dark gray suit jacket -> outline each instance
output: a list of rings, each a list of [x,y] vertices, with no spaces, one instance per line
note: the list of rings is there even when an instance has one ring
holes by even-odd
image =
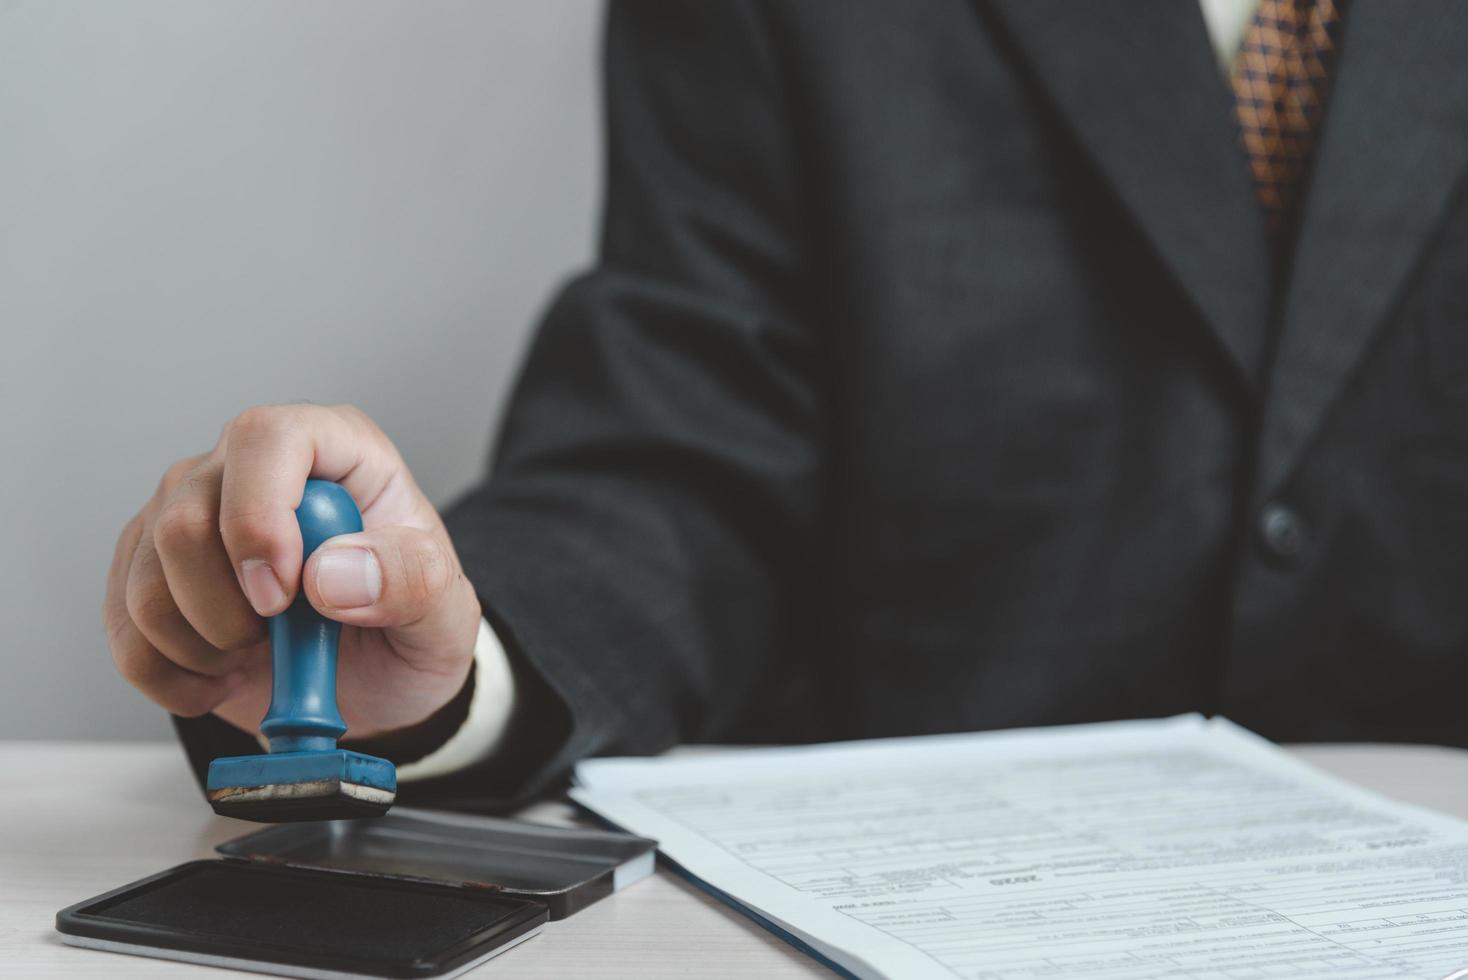
[[[614,5],[607,37],[607,204],[599,263],[562,290],[538,332],[506,419],[492,477],[447,514],[462,560],[533,692],[506,760],[409,790],[408,797],[474,807],[539,789],[586,754],[654,752],[681,740],[851,738],[1218,711],[1275,739],[1386,739],[1468,744],[1468,206],[1459,190],[1468,162],[1468,12],[1449,0],[1351,5],[1293,261],[1272,265],[1219,71],[1196,2],[1079,3],[1068,0],[676,2]],[[189,725],[196,761],[235,746],[215,725]]]

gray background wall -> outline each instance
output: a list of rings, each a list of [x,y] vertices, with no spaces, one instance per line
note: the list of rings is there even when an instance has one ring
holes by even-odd
[[[229,416],[254,403],[300,400],[357,402],[395,438],[430,497],[443,502],[481,472],[493,423],[529,329],[554,285],[589,256],[599,169],[595,69],[600,6],[590,0],[259,2],[255,0],[0,0],[0,517],[0,618],[0,737],[167,737],[165,717],[115,676],[98,612],[114,538],[172,460],[208,449]]]

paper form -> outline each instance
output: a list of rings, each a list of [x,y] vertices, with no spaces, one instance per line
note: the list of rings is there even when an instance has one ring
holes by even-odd
[[[958,977],[988,980],[1167,978],[1242,980],[1249,978],[1442,978],[1468,965],[1468,822],[1395,802],[1325,774],[1227,721],[1186,715],[1175,719],[637,759],[589,760],[578,765],[572,797],[621,827],[661,841],[661,851],[690,873],[789,932],[858,977]]]

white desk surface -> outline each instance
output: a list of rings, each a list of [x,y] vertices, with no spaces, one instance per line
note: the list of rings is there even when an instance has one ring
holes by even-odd
[[[188,860],[213,856],[214,845],[259,826],[212,815],[187,771],[180,747],[169,743],[88,743],[0,742],[0,974],[27,978],[74,977],[220,978],[247,974],[64,946],[53,931],[54,914],[60,908]],[[549,924],[541,935],[472,972],[472,976],[563,978],[579,976],[657,978],[756,976],[761,978],[830,977],[831,973],[737,913],[661,869],[656,875],[567,919]],[[1468,818],[1468,751],[1427,747],[1373,746],[1301,746],[1293,749],[1313,764],[1398,798]],[[543,804],[525,815],[548,822],[566,822],[572,811],[561,804]]]

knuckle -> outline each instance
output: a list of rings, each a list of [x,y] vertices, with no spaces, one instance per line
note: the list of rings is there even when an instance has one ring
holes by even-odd
[[[225,540],[235,549],[243,549],[249,551],[268,550],[274,543],[277,536],[278,524],[267,511],[245,510],[222,516],[220,522],[220,530]]]
[[[453,563],[442,543],[435,538],[427,538],[415,549],[411,560],[405,563],[408,573],[410,595],[415,599],[425,603],[435,601],[445,594],[454,577]]]
[[[346,403],[330,407],[331,411],[349,423],[366,443],[381,451],[392,453],[396,451],[394,445],[386,434],[373,418],[364,410],[353,404]]]
[[[127,595],[127,612],[132,621],[146,633],[168,623],[179,614],[175,602],[164,581],[160,577],[154,580],[130,582]]]
[[[366,411],[352,403],[341,403],[331,406],[331,410],[338,414],[353,421],[362,422],[375,427],[375,424]]]
[[[197,461],[193,458],[186,458],[171,464],[164,472],[158,484],[155,496],[161,499],[169,495],[178,484],[187,477],[197,465]]]
[[[160,551],[177,552],[196,547],[212,539],[215,533],[215,520],[211,509],[200,504],[175,501],[164,507],[156,519],[153,532],[155,545]]]
[[[204,714],[217,706],[222,688],[215,679],[188,675],[166,660],[139,635],[125,642],[113,652],[115,666],[122,678],[157,704],[172,713],[187,716]]]
[[[253,431],[270,428],[276,424],[281,410],[280,406],[272,405],[256,405],[242,411],[232,420],[229,427],[234,431]]]
[[[257,644],[264,638],[266,632],[264,620],[250,612],[246,614],[220,616],[214,621],[198,624],[198,628],[201,634],[210,645],[220,650],[230,652],[241,650]]]
[[[125,601],[119,601],[110,593],[104,600],[102,612],[102,620],[109,648],[116,659],[126,646],[131,632],[131,619],[126,610]]]
[[[145,684],[145,671],[142,667],[142,658],[128,649],[114,653],[114,661],[119,674],[128,683],[141,689]]]
[[[224,688],[217,679],[190,675],[165,659],[123,615],[109,622],[109,635],[112,657],[119,675],[129,684],[171,713],[188,716],[204,714],[218,705]]]
[[[112,647],[113,660],[120,676],[129,683],[140,688],[146,685],[152,672],[149,668],[149,660],[154,655],[151,649],[142,638],[133,633],[119,637]]]
[[[200,465],[191,470],[182,480],[178,494],[196,499],[203,502],[202,506],[208,511],[212,511],[212,505],[218,493],[216,482],[210,479],[205,470],[205,464],[212,458],[212,454],[200,461]]]
[[[277,438],[290,428],[293,420],[294,410],[288,406],[262,405],[246,409],[233,419],[226,427],[226,434],[229,441],[239,440],[248,442],[267,441]]]

